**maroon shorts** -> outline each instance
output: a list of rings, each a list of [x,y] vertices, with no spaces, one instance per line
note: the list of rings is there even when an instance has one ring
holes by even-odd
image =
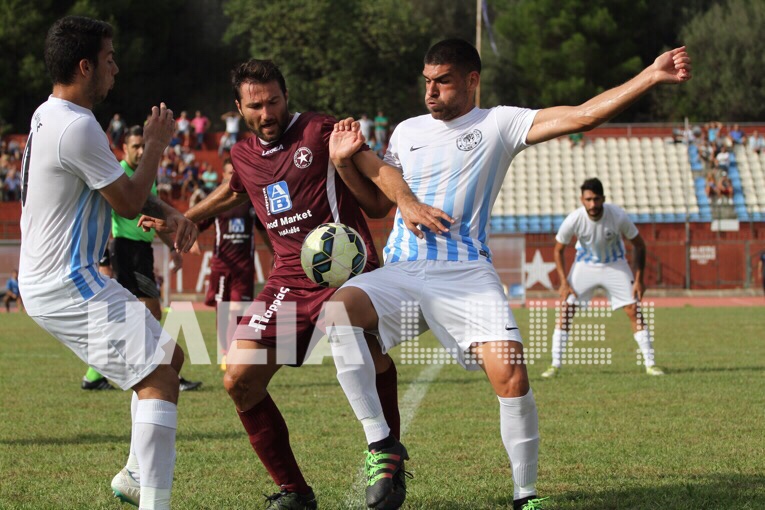
[[[303,364],[315,331],[318,337],[313,340],[318,340],[322,334],[316,327],[324,303],[330,299],[336,289],[313,286],[306,288],[304,283],[299,287],[291,287],[283,280],[279,282],[269,282],[253,302],[260,308],[248,313],[240,319],[236,339],[250,339],[264,345],[277,348],[277,363],[292,366],[299,366]]]
[[[233,272],[229,270],[224,271],[212,269],[209,278],[209,282],[208,289],[205,300],[205,304],[209,306],[215,306],[222,301],[251,301],[254,293],[254,271]]]

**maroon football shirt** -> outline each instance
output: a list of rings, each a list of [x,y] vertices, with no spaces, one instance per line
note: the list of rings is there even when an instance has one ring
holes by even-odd
[[[254,135],[238,143],[230,150],[234,171],[229,184],[233,192],[249,194],[257,217],[265,227],[274,249],[275,265],[270,278],[285,278],[293,284],[315,286],[304,274],[300,261],[300,252],[304,238],[314,228],[323,223],[338,222],[354,228],[364,238],[368,253],[367,270],[378,267],[378,259],[366,221],[354,196],[337,173],[329,157],[329,139],[336,120],[329,116],[311,112],[294,114],[286,130],[277,141],[267,144]],[[361,150],[369,149],[365,144]]]
[[[247,271],[252,272],[254,265],[254,241],[253,228],[256,221],[254,217],[254,211],[250,203],[245,203],[222,213],[214,218],[198,223],[200,230],[204,230],[211,225],[215,225],[215,237],[214,254],[210,262],[211,269],[221,271],[231,270],[234,274]]]

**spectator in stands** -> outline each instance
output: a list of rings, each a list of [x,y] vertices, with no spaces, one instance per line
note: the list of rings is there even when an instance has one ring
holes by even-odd
[[[747,143],[749,151],[759,154],[765,149],[765,138],[761,135],[755,130],[752,135],[748,137]]]
[[[240,116],[238,112],[234,111],[230,111],[223,114],[221,118],[225,123],[226,128],[224,134],[219,143],[218,154],[222,157],[224,151],[230,151],[233,146],[237,141],[240,127]]]
[[[706,194],[710,201],[710,202],[714,203],[719,195],[718,185],[717,180],[713,171],[709,171],[707,175],[705,183],[705,190]]]
[[[187,200],[191,194],[199,188],[199,169],[193,160],[192,162],[185,164],[183,172],[183,178],[181,186],[181,196],[183,200]]]
[[[192,165],[196,159],[196,155],[189,147],[185,145],[181,147],[180,154],[180,159],[184,162],[186,166]]]
[[[5,178],[13,167],[10,161],[10,156],[4,153],[0,155],[0,183],[4,182]]]
[[[728,203],[732,203],[732,200],[734,191],[732,182],[728,176],[727,172],[723,172],[718,184],[719,197],[719,201],[724,201]]]
[[[127,128],[127,124],[121,117],[120,113],[115,113],[107,128],[107,135],[109,135],[111,148],[114,149],[121,146],[121,140]]]
[[[715,158],[716,162],[716,167],[720,170],[727,171],[729,167],[730,163],[730,153],[728,147],[725,145],[723,145],[720,150],[717,154]]]
[[[17,302],[20,311],[24,311],[23,304],[19,291],[18,280],[18,272],[15,268],[12,272],[11,278],[7,281],[5,293],[2,298],[7,312],[10,312],[10,302]]]
[[[372,145],[369,143],[374,137],[374,132],[373,134],[375,124],[373,120],[369,119],[367,114],[363,113],[359,121],[361,133],[365,138],[367,144],[371,149]]]
[[[3,183],[3,192],[5,201],[18,201],[20,198],[20,190],[21,186],[20,177],[15,168],[11,168],[8,172]]]
[[[23,149],[21,143],[17,139],[12,138],[8,142],[6,150],[10,157],[12,161],[17,161],[21,159],[22,149]]]
[[[170,202],[173,192],[173,185],[174,169],[172,161],[167,157],[163,159],[158,170],[157,181],[157,190],[159,198],[164,201]]]
[[[206,150],[205,135],[210,125],[210,119],[203,115],[198,109],[195,113],[195,117],[190,121],[195,133],[196,141],[195,150]]]
[[[581,133],[573,133],[568,136],[570,147],[574,147],[579,145],[584,146],[585,142],[585,138],[583,133],[579,132]]]
[[[202,174],[201,181],[202,179],[202,187],[205,194],[208,194],[216,188],[218,184],[218,175],[214,168],[207,162],[203,162],[200,167]]]
[[[717,131],[715,124],[716,123],[710,122],[705,125],[705,130],[707,138],[706,139],[709,144],[714,144],[716,139]]]
[[[389,119],[385,116],[383,111],[380,110],[374,120],[375,133],[375,137],[377,141],[383,145],[385,145],[387,141],[387,137],[389,124]]]
[[[186,147],[190,146],[189,145],[189,141],[191,128],[191,124],[190,120],[186,111],[181,111],[179,118],[176,121],[176,137],[182,140],[182,144]]]
[[[735,145],[742,145],[745,141],[745,134],[740,128],[738,124],[734,124],[733,129],[729,132],[729,136]]]

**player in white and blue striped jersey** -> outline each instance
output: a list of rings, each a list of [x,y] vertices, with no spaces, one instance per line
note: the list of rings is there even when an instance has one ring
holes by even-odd
[[[130,456],[136,466],[134,474],[124,469],[111,481],[115,495],[142,508],[169,509],[175,457],[175,435],[177,419],[178,375],[184,354],[144,306],[113,279],[100,275],[97,267],[109,235],[112,208],[124,217],[135,217],[141,212],[163,216],[177,232],[175,248],[188,252],[198,232],[194,224],[167,205],[148,199],[161,155],[174,131],[173,113],[163,105],[154,107],[145,127],[146,150],[141,163],[129,179],[109,148],[107,137],[91,112],[94,105],[104,100],[114,84],[118,68],[114,59],[113,28],[106,22],[70,15],[53,23],[45,42],[45,62],[54,84],[51,96],[34,113],[22,162],[22,184],[21,247],[19,283],[30,317],[88,364],[125,389],[134,389],[131,411],[133,419]]]
[[[394,228],[385,247],[386,266],[349,280],[330,300],[345,306],[345,316],[337,311],[343,307],[328,308],[326,321],[341,385],[365,431],[370,452],[367,459],[367,506],[380,509],[398,508],[405,496],[403,465],[407,450],[390,434],[374,388],[375,375],[370,351],[364,339],[364,330],[377,331],[384,352],[429,328],[458,362],[467,368],[482,368],[499,399],[501,435],[511,462],[514,483],[513,506],[515,510],[539,508],[536,486],[539,436],[536,406],[523,359],[522,339],[511,313],[500,279],[492,265],[488,241],[489,213],[512,159],[525,147],[571,133],[589,130],[608,120],[660,83],[680,83],[690,79],[690,60],[683,47],[665,53],[635,78],[576,107],[565,106],[534,110],[502,106],[486,110],[474,107],[473,98],[480,81],[481,61],[476,49],[463,40],[448,40],[435,44],[426,54],[424,64],[425,102],[430,114],[406,120],[395,129],[383,164],[369,154],[355,154],[363,138],[341,123],[330,142],[331,157],[341,175],[357,167],[386,193],[398,206]],[[428,208],[440,209],[454,221],[447,224],[433,222],[414,228],[409,217]]]
[[[559,289],[562,305],[553,335],[552,364],[541,376],[547,378],[558,376],[568,341],[572,321],[578,306],[586,306],[596,288],[601,287],[607,292],[613,310],[623,308],[631,321],[634,338],[641,350],[647,375],[664,375],[662,370],[655,366],[652,336],[643,319],[638,307],[645,291],[643,274],[645,266],[646,246],[635,225],[624,210],[616,205],[605,203],[603,185],[599,179],[592,178],[584,181],[581,187],[581,207],[569,214],[561,225],[555,239],[554,258],[558,275],[561,282]],[[564,251],[575,235],[577,239],[575,260],[567,276],[565,272]],[[634,276],[627,260],[623,237],[629,240],[634,249]]]

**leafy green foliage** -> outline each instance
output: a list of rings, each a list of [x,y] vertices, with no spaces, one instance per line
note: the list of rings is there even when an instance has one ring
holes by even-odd
[[[286,78],[292,110],[313,110],[334,114],[340,117],[365,112],[372,116],[379,109],[405,117],[422,108],[416,86],[423,56],[429,42],[424,20],[415,14],[409,2],[402,0],[381,0],[372,2],[360,0],[285,0],[278,2],[263,0],[229,0],[225,5],[225,11],[232,19],[226,40],[247,39],[251,57],[271,59],[279,66]]]
[[[725,121],[761,120],[765,114],[765,56],[759,43],[765,30],[765,3],[758,0],[730,0],[722,4],[715,4],[707,11],[694,17],[683,29],[682,36],[694,58],[694,76],[678,97],[662,98],[660,114],[667,116],[689,115],[696,120],[717,119]]]

